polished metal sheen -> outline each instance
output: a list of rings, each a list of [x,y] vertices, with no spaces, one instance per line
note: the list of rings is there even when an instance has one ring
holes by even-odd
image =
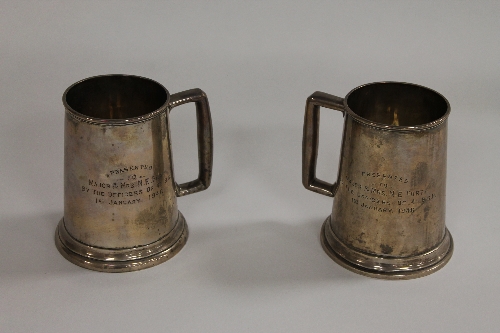
[[[162,85],[150,79],[127,75],[107,75],[88,78],[70,86],[62,96],[65,108],[64,179],[64,216],[56,230],[56,245],[61,254],[70,261],[85,268],[107,272],[120,272],[144,269],[166,261],[180,251],[188,238],[188,229],[183,216],[178,210],[176,197],[205,190],[210,184],[212,168],[212,127],[208,100],[204,92],[197,88],[171,95]],[[195,102],[198,128],[199,174],[196,180],[179,185],[175,182],[173,166],[169,125],[169,113],[172,108],[190,102]]]
[[[442,95],[430,89],[413,84],[393,82],[382,82],[364,85],[353,89],[344,99],[317,91],[307,99],[305,115],[303,145],[303,184],[307,189],[329,196],[335,196],[332,212],[323,225],[321,232],[321,243],[327,254],[337,263],[354,272],[372,277],[388,279],[407,279],[425,276],[443,267],[449,260],[453,251],[453,240],[445,225],[445,206],[447,122],[450,111],[449,103]],[[316,178],[315,173],[318,147],[320,106],[343,112],[345,120],[337,181],[333,185]]]

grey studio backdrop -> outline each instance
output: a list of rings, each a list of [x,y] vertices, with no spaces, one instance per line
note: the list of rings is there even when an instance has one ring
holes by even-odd
[[[0,325],[0,332],[416,332],[496,332],[500,324],[499,212],[498,197],[500,75],[500,3],[484,1],[265,1],[0,1]],[[172,93],[199,86],[209,96],[214,130],[214,169],[211,187],[203,192],[178,199],[178,204],[191,228],[186,246],[174,258],[158,266],[138,272],[111,274],[89,271],[69,263],[55,250],[54,230],[63,213],[63,116],[62,93],[72,83],[90,76],[110,73],[136,74],[159,81]],[[301,183],[301,143],[305,99],[316,90],[342,96],[360,84],[383,80],[404,81],[423,85],[442,93],[452,104],[449,125],[446,223],[456,243],[451,261],[439,272],[423,278],[406,281],[377,280],[357,275],[338,266],[322,250],[319,239],[320,227],[332,208],[332,199],[305,190]],[[197,174],[196,129],[193,104],[174,109],[170,115],[176,181],[191,181]],[[322,109],[318,177],[332,182],[336,176],[343,120],[340,112]]]

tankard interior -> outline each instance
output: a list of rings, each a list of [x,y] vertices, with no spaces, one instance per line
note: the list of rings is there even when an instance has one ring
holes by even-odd
[[[403,126],[415,126],[433,122],[444,116],[448,110],[448,104],[445,98],[434,91],[424,87],[411,84],[386,82],[388,83],[376,83],[363,86],[356,89],[349,94],[347,98],[347,106],[357,115],[370,121],[386,125]]]
[[[78,83],[69,88],[63,97],[63,101],[67,107],[79,113],[92,118],[111,119],[122,119],[138,117],[148,114],[158,109],[166,103],[168,99],[168,93],[164,87],[158,83],[152,80],[136,76],[118,75],[108,75],[89,78]]]

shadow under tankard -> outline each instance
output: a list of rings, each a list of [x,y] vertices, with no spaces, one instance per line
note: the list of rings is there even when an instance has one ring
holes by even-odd
[[[197,230],[192,236],[193,244],[190,250],[197,254],[195,261],[199,263],[213,283],[230,288],[259,288],[285,284],[306,283],[314,283],[339,279],[353,281],[357,280],[353,275],[337,266],[331,266],[325,265],[329,260],[315,244],[318,240],[317,230],[321,224],[321,220],[293,225],[273,221],[251,222],[214,228],[205,228]]]
[[[54,229],[60,216],[61,212],[53,212],[36,215],[31,215],[13,216],[8,218],[0,224],[0,241],[2,245],[2,256],[0,256],[0,280],[6,280],[10,279],[14,280],[39,278],[45,274],[71,273],[79,269],[75,266],[67,265],[75,268],[75,270],[68,269],[61,266],[61,262],[53,258],[57,255],[57,251],[51,242],[47,242],[53,237]],[[59,255],[57,259],[64,261]]]

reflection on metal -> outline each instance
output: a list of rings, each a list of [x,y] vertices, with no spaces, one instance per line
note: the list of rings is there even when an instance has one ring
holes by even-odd
[[[108,272],[132,271],[154,266],[171,258],[182,248],[188,238],[188,230],[184,218],[177,208],[177,197],[204,190],[210,185],[212,166],[212,128],[208,100],[204,92],[197,88],[172,95],[159,83],[142,77],[123,75],[107,75],[85,79],[69,87],[63,95],[65,109],[64,216],[56,229],[56,245],[62,255],[70,261],[85,268]],[[173,107],[190,102],[195,102],[198,126],[199,174],[196,180],[178,186],[174,177],[169,126],[169,112]]]
[[[445,199],[447,128],[447,121],[450,111],[448,102],[443,96],[432,90],[418,85],[393,82],[382,82],[364,85],[353,89],[344,99],[318,91],[308,98],[306,105],[303,145],[303,184],[307,189],[329,196],[335,196],[332,212],[325,222],[321,231],[321,241],[324,249],[331,258],[344,267],[360,274],[384,279],[408,279],[424,276],[437,270],[448,262],[453,252],[453,240],[445,225]],[[319,132],[319,116],[320,106],[343,112],[345,119],[337,182],[332,185],[315,177]]]

